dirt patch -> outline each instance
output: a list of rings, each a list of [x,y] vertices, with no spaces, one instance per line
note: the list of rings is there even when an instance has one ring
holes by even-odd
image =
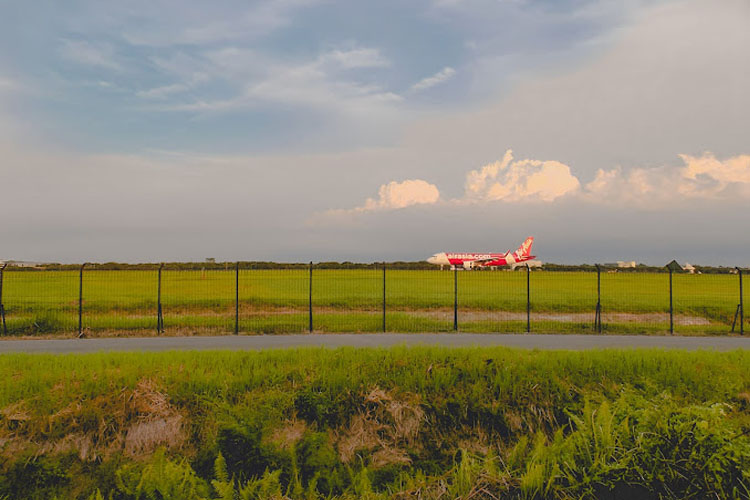
[[[283,426],[275,430],[272,434],[270,440],[283,449],[292,449],[300,440],[303,436],[307,428],[305,421],[295,419],[286,422]]]
[[[28,420],[31,418],[30,414],[28,410],[26,401],[22,400],[12,404],[0,410],[0,415],[2,419],[12,426]]]
[[[182,416],[178,414],[163,418],[159,417],[147,421],[136,423],[128,428],[124,438],[124,450],[126,455],[133,456],[138,456],[149,454],[159,447],[164,446],[168,448],[174,448],[181,444],[184,440]]]
[[[186,441],[185,418],[170,402],[156,382],[149,379],[141,379],[133,390],[124,389],[117,393],[101,395],[89,400],[73,401],[53,414],[46,416],[36,416],[31,409],[34,404],[33,400],[17,402],[0,411],[0,447],[4,456],[23,450],[30,450],[37,454],[48,453],[76,452],[82,460],[94,460],[121,452],[132,457],[149,455],[159,447],[174,448],[181,446]],[[51,437],[64,434],[62,438]]]
[[[376,468],[391,464],[405,464],[411,462],[404,448],[414,446],[424,419],[424,413],[419,404],[418,396],[410,394],[395,396],[375,386],[366,396],[364,408],[350,420],[349,426],[334,437],[341,460],[345,463],[351,462],[360,450],[372,457],[372,463]]]
[[[459,321],[466,321],[525,322],[527,318],[526,312],[494,311],[459,310]],[[669,313],[606,313],[602,315],[602,323],[669,323]],[[594,323],[595,312],[575,313],[532,312],[529,317],[535,322],[590,323]],[[404,311],[411,315],[443,321],[453,321],[453,309],[438,309],[436,310]],[[675,315],[674,319],[675,325],[696,325],[703,326],[712,324],[707,318],[683,315]]]

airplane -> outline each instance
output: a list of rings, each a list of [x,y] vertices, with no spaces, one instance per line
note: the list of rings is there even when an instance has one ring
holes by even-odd
[[[513,252],[499,253],[454,253],[446,252],[438,253],[427,259],[428,263],[441,266],[450,265],[452,269],[458,267],[462,267],[468,270],[475,268],[509,266],[513,264],[525,262],[533,259],[536,257],[530,254],[534,238],[529,236],[518,249]]]

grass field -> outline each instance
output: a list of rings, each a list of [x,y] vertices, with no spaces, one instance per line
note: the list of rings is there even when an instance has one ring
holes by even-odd
[[[77,271],[5,271],[3,295],[9,334],[54,334],[77,331],[79,280]],[[134,331],[155,332],[157,312],[157,271],[110,271],[86,270],[83,285],[83,326],[91,335]],[[203,271],[164,271],[162,278],[162,307],[166,334],[226,333],[235,331],[235,271]],[[310,278],[308,270],[241,270],[239,276],[239,328],[242,333],[279,333],[308,331]],[[383,327],[383,270],[315,270],[312,279],[313,330],[329,332],[381,331]],[[385,279],[386,330],[404,332],[453,331],[454,273],[447,271],[416,271],[388,270]],[[458,272],[457,282],[458,330],[472,332],[518,332],[526,330],[526,272]],[[663,333],[669,330],[669,275],[652,273],[602,273],[601,277],[602,319],[604,333]],[[530,277],[531,329],[535,332],[593,332],[597,296],[596,274],[580,272],[532,272]],[[673,301],[676,334],[729,334],[739,300],[739,281],[737,275],[673,275]],[[745,302],[750,296],[745,286]]]
[[[544,352],[503,349],[396,348],[392,349],[312,349],[258,352],[200,352],[74,355],[0,355],[0,499],[148,499],[173,500],[276,498],[309,499],[336,498],[509,499],[678,498],[750,499],[750,353],[634,351]]]

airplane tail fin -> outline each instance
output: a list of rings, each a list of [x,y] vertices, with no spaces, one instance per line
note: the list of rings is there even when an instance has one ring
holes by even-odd
[[[531,251],[533,243],[534,237],[528,237],[522,244],[514,253],[514,257],[515,257],[517,261],[528,260],[531,256]]]

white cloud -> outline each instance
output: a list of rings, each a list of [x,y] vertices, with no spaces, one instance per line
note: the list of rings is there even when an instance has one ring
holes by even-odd
[[[333,50],[323,55],[320,60],[323,61],[334,61],[344,68],[350,69],[359,68],[368,68],[387,67],[391,64],[389,60],[381,54],[378,49],[368,48],[358,48],[349,50]]]
[[[674,206],[693,200],[734,201],[750,198],[750,155],[737,156],[721,161],[709,152],[697,157],[682,154],[683,166],[634,167],[626,170],[620,167],[608,170],[600,169],[593,180],[582,187],[578,177],[572,173],[570,167],[558,161],[515,160],[511,150],[507,150],[502,159],[466,173],[464,197],[448,201],[456,206],[485,205],[498,202],[511,203],[541,202],[552,203],[564,197],[589,205],[606,206],[622,209],[635,206],[650,209]],[[437,186],[424,180],[416,179],[400,182],[394,181],[380,186],[377,198],[368,198],[362,206],[344,210],[329,210],[324,216],[352,216],[363,213],[400,209],[418,205],[436,205],[440,199],[440,192]]]
[[[415,205],[437,203],[440,197],[438,188],[432,184],[420,179],[415,179],[399,182],[395,181],[382,185],[379,189],[377,199],[368,199],[362,208],[363,211],[400,209]]]
[[[425,78],[414,84],[411,88],[412,91],[417,92],[425,90],[435,86],[453,77],[456,72],[452,67],[445,67],[440,71],[433,75]]]
[[[295,12],[302,8],[315,4],[319,0],[263,0],[252,2],[234,2],[212,3],[210,9],[191,8],[189,3],[180,3],[178,8],[169,0],[142,0],[124,3],[113,15],[111,6],[107,6],[102,16],[106,20],[116,17],[127,19],[131,22],[124,26],[117,25],[126,41],[131,44],[158,47],[166,47],[178,45],[205,45],[234,40],[251,39],[267,35],[289,24]]]
[[[201,72],[208,67],[219,68],[226,81],[242,86],[240,93],[233,97],[210,101],[203,100],[172,106],[168,109],[180,111],[214,111],[255,106],[261,103],[274,103],[304,107],[347,115],[365,116],[369,119],[392,112],[394,105],[402,101],[402,97],[385,89],[378,84],[353,79],[346,70],[361,68],[375,68],[387,66],[391,63],[375,48],[338,49],[324,52],[312,60],[290,63],[280,63],[252,51],[231,48],[205,53],[206,60]],[[175,65],[181,73],[185,74],[184,63]],[[248,71],[248,67],[263,68],[262,73],[256,69]],[[174,64],[162,65],[173,69]]]
[[[180,83],[159,87],[137,92],[135,96],[148,99],[163,99],[173,94],[183,92],[189,90],[189,86],[185,84],[178,84]]]
[[[338,70],[362,67],[377,67],[388,63],[376,49],[360,49],[346,51],[334,50],[322,54],[314,61],[305,63],[288,65],[279,65],[272,69],[265,79],[258,83],[249,86],[246,90],[246,97],[254,99],[330,109],[338,109],[350,112],[365,111],[378,111],[379,107],[398,102],[402,97],[383,89],[377,84],[354,81],[340,75]]]
[[[418,205],[429,205],[436,204],[440,199],[440,194],[438,189],[435,185],[420,179],[409,179],[402,181],[392,181],[379,187],[377,198],[368,198],[363,205],[350,209],[339,209],[329,210],[322,214],[317,214],[310,221],[314,223],[326,218],[339,218],[363,213],[396,210]]]
[[[122,70],[121,66],[115,59],[115,53],[114,49],[110,44],[102,43],[95,43],[83,40],[74,40],[64,39],[60,48],[60,52],[63,57],[73,62],[84,65],[98,67],[113,70]]]
[[[586,185],[583,195],[586,199],[597,203],[616,204],[636,203],[640,206],[656,208],[697,199],[714,200],[729,200],[738,198],[750,198],[750,155],[740,155],[721,161],[708,152],[699,157],[680,155],[683,162],[683,166],[663,166],[651,168],[633,168],[625,171],[620,167],[608,170],[599,169],[594,179]]]
[[[580,182],[571,172],[569,166],[556,161],[523,160],[513,161],[512,150],[507,150],[502,161],[489,164],[477,170],[470,171],[466,176],[465,191],[466,200],[480,202],[504,200],[509,201],[539,200],[549,202],[568,194],[578,191],[580,187]]]

